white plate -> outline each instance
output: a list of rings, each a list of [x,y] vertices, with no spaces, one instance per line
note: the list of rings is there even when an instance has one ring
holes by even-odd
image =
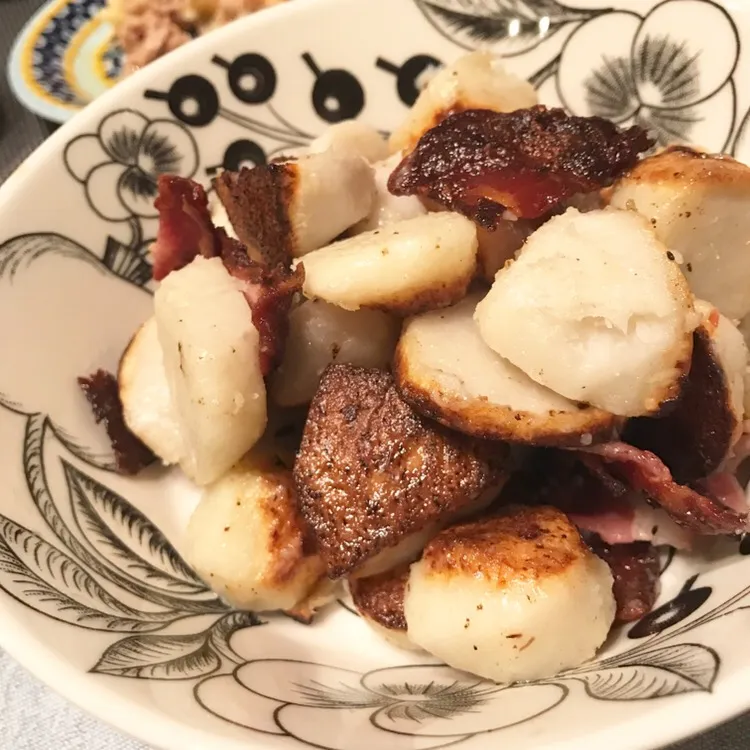
[[[631,750],[658,747],[750,708],[750,563],[730,544],[725,555],[676,557],[664,572],[661,604],[654,614],[615,637],[597,661],[543,683],[510,687],[489,685],[384,645],[352,614],[340,606],[309,628],[286,619],[230,612],[197,581],[179,557],[181,532],[196,500],[175,475],[155,470],[135,481],[110,473],[111,454],[101,432],[93,424],[74,378],[101,366],[113,369],[133,329],[148,315],[151,302],[146,246],[156,230],[151,200],[158,171],[173,171],[205,180],[219,167],[262,160],[282,148],[303,144],[340,117],[359,116],[385,131],[398,121],[415,95],[414,81],[431,61],[448,61],[483,39],[511,57],[510,65],[536,82],[546,103],[562,102],[579,115],[596,109],[622,122],[637,119],[667,134],[750,159],[745,124],[750,101],[750,66],[741,63],[750,37],[750,11],[733,2],[731,14],[707,0],[627,1],[576,0],[576,11],[552,0],[378,0],[299,0],[208,35],[158,62],[94,103],[50,139],[0,191],[0,395],[0,477],[0,642],[12,655],[69,699],[149,743],[174,750],[247,748],[412,749],[459,746],[463,749]]]

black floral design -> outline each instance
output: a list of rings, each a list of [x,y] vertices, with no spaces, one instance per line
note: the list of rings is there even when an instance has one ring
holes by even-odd
[[[624,125],[634,123],[646,128],[655,136],[659,145],[693,142],[716,151],[726,150],[735,122],[735,86],[733,78],[739,55],[739,36],[733,20],[723,8],[707,0],[695,3],[690,0],[665,0],[643,18],[629,11],[616,11],[595,17],[578,26],[564,46],[557,65],[557,90],[562,103],[575,114],[602,116]],[[701,16],[685,26],[679,23],[688,2],[691,13]],[[591,71],[581,84],[581,69]],[[710,39],[711,53],[706,47]]]
[[[158,529],[130,503],[67,461],[62,460],[74,525],[70,527],[53,498],[47,482],[43,453],[49,424],[45,416],[28,417],[24,456],[24,468],[30,495],[56,542],[51,542],[0,514],[0,587],[13,598],[51,618],[83,628],[127,635],[111,644],[92,667],[92,672],[117,676],[167,680],[195,679],[241,663],[228,644],[235,631],[263,624],[253,613],[234,612],[201,582]],[[179,634],[168,633],[169,628],[182,620],[213,615],[215,619],[211,625],[186,634],[184,624]],[[133,596],[148,607],[127,605],[121,594]],[[98,577],[107,582],[106,588],[98,582]]]
[[[561,674],[557,678],[520,685],[499,685],[460,675],[442,664],[386,667],[365,674],[320,663],[279,659],[250,660],[226,674],[202,680],[194,690],[197,701],[215,716],[266,734],[270,723],[276,728],[273,733],[287,736],[311,747],[336,750],[341,740],[331,741],[331,725],[337,726],[336,720],[319,721],[323,711],[346,711],[348,726],[355,725],[358,747],[377,748],[394,745],[410,748],[415,736],[426,742],[422,747],[437,748],[467,740],[479,734],[494,733],[533,720],[561,706],[569,695],[570,682],[580,682],[590,698],[602,701],[631,702],[712,690],[721,660],[713,649],[694,643],[675,643],[678,632],[654,639],[645,646]],[[224,698],[230,694],[249,706],[245,722],[239,721]],[[726,614],[718,608],[712,615],[715,619]],[[679,636],[693,629],[689,625]]]
[[[64,150],[65,163],[70,174],[83,184],[91,207],[99,216],[110,221],[126,221],[136,217],[150,218],[156,215],[153,203],[157,190],[157,180],[160,174],[178,174],[189,178],[195,174],[198,164],[198,152],[195,139],[187,128],[170,120],[150,120],[135,110],[126,109],[113,112],[103,119],[96,134],[85,134],[73,139]]]

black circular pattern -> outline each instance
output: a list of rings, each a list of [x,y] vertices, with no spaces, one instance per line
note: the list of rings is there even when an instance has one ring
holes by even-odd
[[[337,68],[323,71],[318,66],[310,54],[305,52],[302,58],[314,74],[316,78],[312,94],[312,100],[314,108],[319,117],[330,124],[338,123],[348,119],[355,119],[362,111],[365,104],[365,95],[363,87],[357,78],[351,72]]]
[[[171,113],[179,121],[187,125],[195,127],[202,127],[211,123],[216,117],[219,111],[219,98],[216,89],[208,79],[197,75],[187,75],[176,79],[166,93],[152,90],[147,90],[144,95],[146,99],[155,99],[166,100]]]
[[[251,140],[244,139],[232,142],[226,149],[222,163],[223,168],[230,171],[237,171],[243,167],[252,167],[266,164],[267,160],[266,154],[260,145],[256,142]]]
[[[228,84],[233,94],[239,101],[249,104],[262,104],[268,102],[275,93],[277,85],[277,76],[274,66],[265,56],[255,53],[249,53],[238,56],[232,63],[228,63],[217,55],[212,59],[214,63],[226,68],[228,72]]]
[[[381,69],[394,74],[396,79],[397,92],[401,101],[410,108],[416,101],[421,91],[419,84],[420,77],[431,68],[436,69],[442,65],[438,59],[430,55],[420,54],[409,58],[400,67],[382,58],[378,58],[375,65]]]
[[[707,586],[694,589],[692,587],[698,578],[697,574],[688,580],[677,597],[661,606],[639,621],[628,633],[629,639],[642,639],[661,633],[687,618],[705,604],[712,594],[712,588]]]

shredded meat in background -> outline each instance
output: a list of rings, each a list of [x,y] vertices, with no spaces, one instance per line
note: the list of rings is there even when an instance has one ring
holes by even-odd
[[[115,37],[124,53],[124,75],[128,75],[201,34],[230,22],[241,16],[284,2],[284,0],[109,0],[104,17],[113,24]]]
[[[121,474],[134,475],[151,464],[156,458],[150,449],[144,444],[129,430],[124,421],[122,404],[120,400],[117,380],[114,375],[103,370],[99,370],[87,377],[79,377],[78,382],[92,409],[96,422],[104,424],[115,455],[116,468]]]
[[[495,230],[507,209],[519,218],[538,219],[553,212],[567,199],[607,187],[636,164],[639,155],[654,144],[644,130],[636,126],[623,130],[603,118],[569,116],[562,110],[537,106],[509,113],[499,113],[488,110],[469,110],[451,115],[422,136],[412,153],[407,156],[391,175],[388,186],[393,195],[415,195],[435,201],[447,208],[462,213],[486,229]]]

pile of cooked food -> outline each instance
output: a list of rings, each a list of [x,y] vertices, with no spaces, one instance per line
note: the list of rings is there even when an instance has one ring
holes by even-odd
[[[109,0],[102,14],[102,19],[112,24],[115,39],[123,53],[123,74],[128,75],[194,38],[243,16],[281,3],[286,0]]]
[[[156,457],[205,489],[187,531],[186,559],[217,593],[237,608],[283,612],[307,622],[345,586],[362,618],[392,643],[430,653],[452,666],[502,683],[548,677],[592,658],[615,626],[642,618],[659,596],[660,545],[689,551],[701,537],[738,537],[748,529],[748,506],[737,474],[748,453],[748,350],[741,328],[750,311],[750,168],[732,159],[675,146],[658,152],[646,131],[541,106],[531,85],[509,73],[491,54],[476,51],[435,75],[389,141],[359,121],[336,124],[302,154],[216,177],[212,199],[196,182],[168,175],[159,181],[159,233],[153,246],[154,314],[132,338],[116,377],[102,372],[81,381],[99,418],[105,419],[123,470],[133,474]]]

